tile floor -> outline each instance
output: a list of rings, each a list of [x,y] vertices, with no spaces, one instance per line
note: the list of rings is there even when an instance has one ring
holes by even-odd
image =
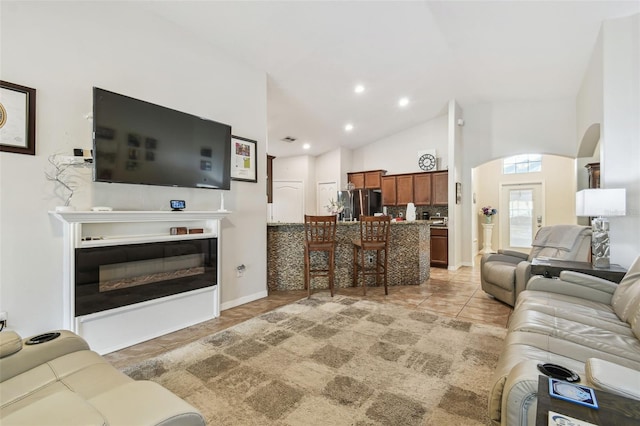
[[[389,287],[389,295],[385,296],[383,287],[368,288],[366,299],[378,302],[396,304],[409,308],[430,311],[440,315],[453,317],[468,321],[506,327],[513,308],[494,299],[480,289],[480,267],[475,267],[463,267],[456,271],[450,271],[439,268],[431,268],[431,276],[424,284],[417,286],[397,286]],[[228,328],[246,320],[305,297],[308,293],[304,290],[271,292],[268,297],[223,311],[220,317],[119,351],[106,355],[107,360],[119,369],[155,356],[219,331]],[[361,288],[341,288],[336,291],[340,294],[355,297],[363,297]]]

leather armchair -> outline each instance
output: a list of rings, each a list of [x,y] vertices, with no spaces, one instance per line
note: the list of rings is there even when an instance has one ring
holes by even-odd
[[[566,260],[589,261],[591,241],[591,227],[572,225],[554,225],[540,228],[534,240],[529,254],[508,250],[500,250],[495,254],[484,254],[481,260],[481,283],[483,291],[508,304],[514,306],[518,295],[524,290],[531,276],[531,260],[536,257],[546,257]]]

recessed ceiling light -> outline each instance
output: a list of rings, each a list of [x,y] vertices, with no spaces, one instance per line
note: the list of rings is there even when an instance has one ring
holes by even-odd
[[[303,143],[303,149],[306,150],[310,149],[311,145],[309,143],[305,143],[304,145]]]
[[[365,87],[361,84],[355,85],[354,92],[360,94],[358,93],[363,93],[365,91]]]
[[[353,124],[349,123],[347,124],[346,124],[344,128],[346,132],[351,132],[354,128]]]
[[[407,97],[403,97],[398,101],[398,105],[401,107],[406,107],[409,103],[409,99]]]

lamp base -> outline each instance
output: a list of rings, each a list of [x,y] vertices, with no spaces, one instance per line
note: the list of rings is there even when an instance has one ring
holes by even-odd
[[[595,268],[610,268],[610,255],[609,226],[609,221],[603,217],[597,217],[592,219],[592,266]]]

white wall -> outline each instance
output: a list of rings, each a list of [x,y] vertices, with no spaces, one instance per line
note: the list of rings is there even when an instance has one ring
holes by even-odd
[[[631,17],[608,21],[603,24],[603,111],[601,153],[601,188],[626,188],[627,198],[627,215],[623,217],[610,218],[611,226],[610,238],[611,244],[611,261],[627,268],[640,253],[640,163],[640,13]]]
[[[436,149],[439,160],[438,168],[443,170],[448,167],[448,115],[446,114],[404,131],[376,141],[359,148],[353,150],[353,155],[351,171],[378,170],[386,170],[388,174],[410,173],[423,171],[418,167],[418,152],[427,149]]]
[[[592,156],[593,154],[589,148],[589,141],[584,140],[590,126],[602,123],[603,115],[603,49],[602,41],[603,33],[601,29],[592,53],[578,93],[576,98],[577,128],[576,151],[579,156]]]
[[[462,109],[454,99],[449,102],[448,123],[448,158],[453,159],[449,168],[448,179],[448,198],[449,202],[448,213],[449,220],[448,229],[448,239],[449,243],[448,254],[449,265],[448,269],[455,270],[462,266],[463,262],[462,255],[463,235],[470,232],[471,228],[470,224],[464,220],[463,210],[465,206],[470,205],[471,201],[468,190],[471,186],[468,182],[462,183],[464,175],[462,167],[463,127],[458,122],[463,120],[463,113]],[[456,183],[460,183],[462,188],[466,189],[460,193],[465,193],[459,205],[456,201]]]
[[[2,2],[0,35],[2,42],[1,76],[3,80],[37,89],[36,156],[0,153],[0,310],[9,312],[9,326],[25,336],[62,326],[62,226],[46,213],[62,202],[54,194],[55,186],[44,177],[48,155],[57,152],[71,153],[72,147],[91,147],[91,123],[83,117],[92,110],[91,87],[96,86],[232,125],[234,134],[258,140],[258,171],[266,170],[265,146],[266,134],[266,75],[237,62],[162,20],[141,12],[134,4],[121,2]],[[266,189],[264,173],[259,173],[259,183],[232,182],[230,191],[225,191],[225,205],[233,214],[222,222],[222,269],[221,298],[224,307],[266,295]],[[146,210],[168,210],[168,200],[175,198],[185,199],[190,210],[218,209],[221,191],[114,184],[94,184],[85,170],[81,177],[82,184],[72,202],[80,210],[95,205],[110,205],[117,209]],[[235,266],[245,264],[247,268],[244,278],[235,278]]]

